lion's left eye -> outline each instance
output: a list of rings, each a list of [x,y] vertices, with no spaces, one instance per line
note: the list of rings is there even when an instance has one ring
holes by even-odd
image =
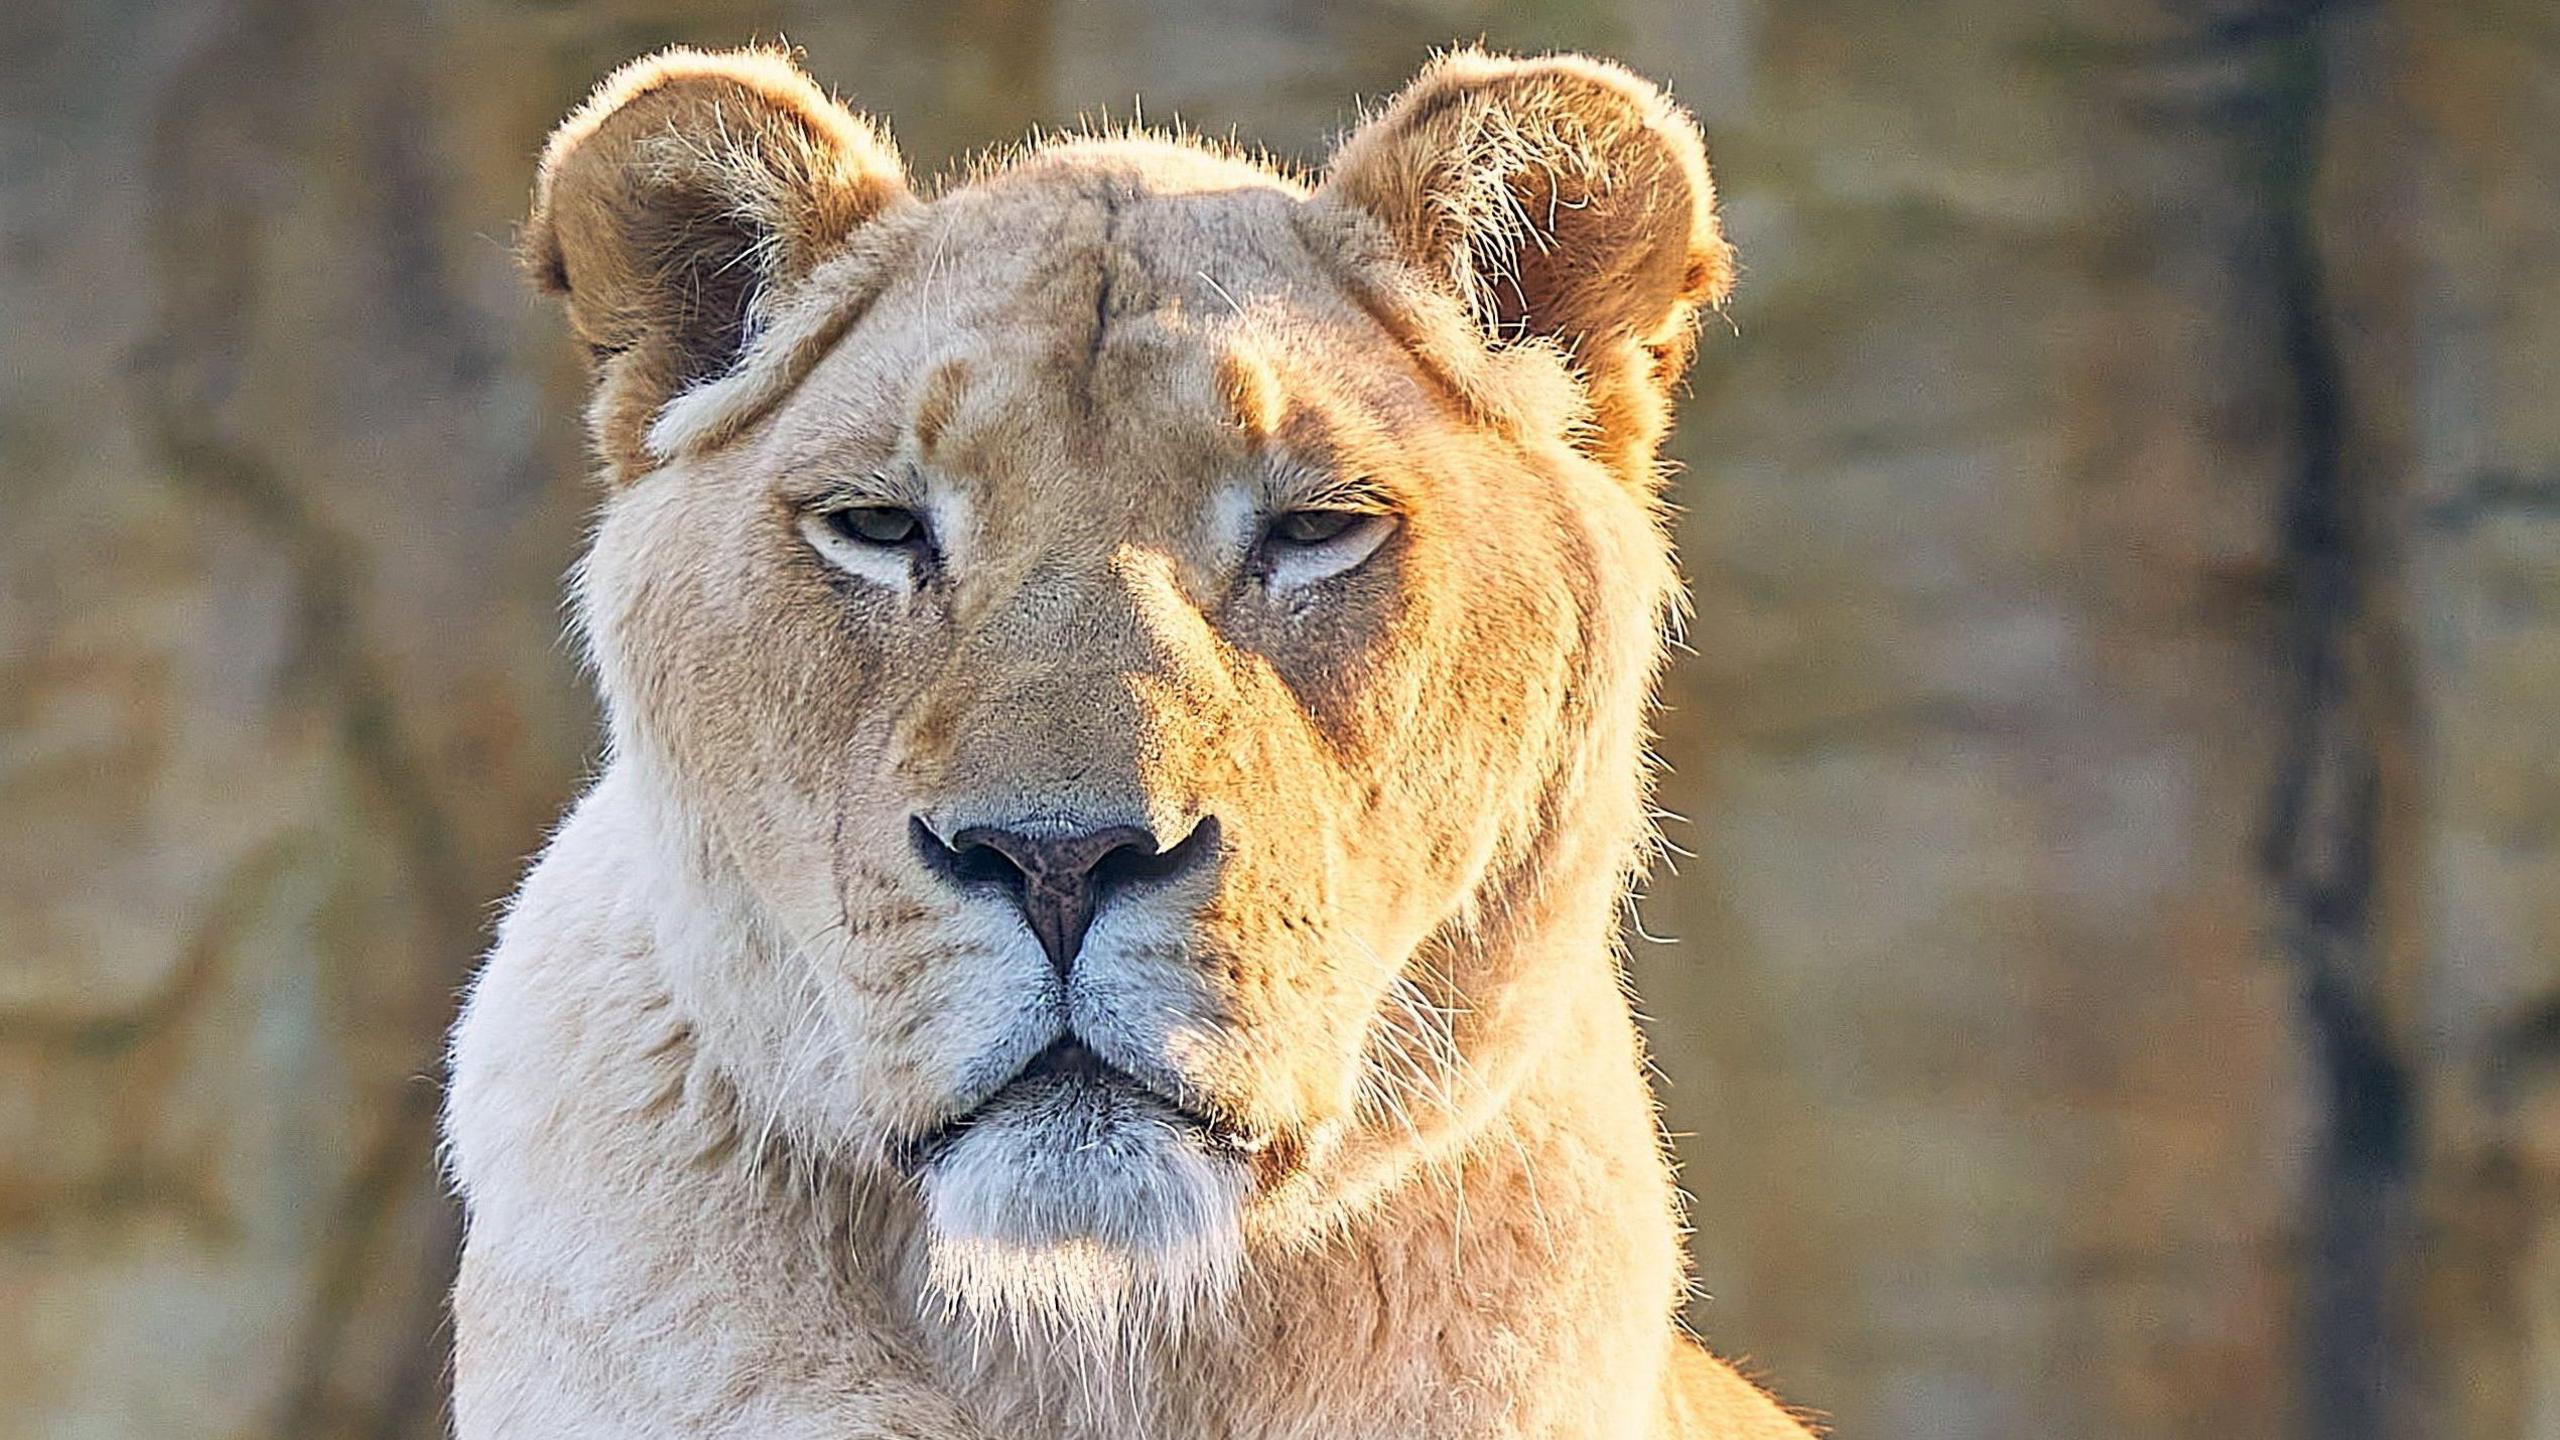
[[[1308,509],[1289,512],[1277,518],[1269,527],[1270,537],[1288,545],[1308,546],[1318,545],[1338,539],[1364,522],[1381,518],[1371,513],[1344,509]]]
[[[1273,518],[1264,528],[1260,551],[1261,568],[1268,584],[1279,590],[1295,589],[1355,569],[1376,552],[1398,525],[1396,515],[1387,512],[1339,508],[1310,508],[1285,512]]]

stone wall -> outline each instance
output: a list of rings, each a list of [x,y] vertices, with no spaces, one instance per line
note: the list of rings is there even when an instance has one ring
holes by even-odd
[[[1114,0],[856,4],[649,0],[30,0],[0,14],[0,1437],[435,1435],[452,1222],[431,1171],[439,1036],[492,913],[595,744],[557,601],[585,508],[573,347],[514,277],[506,248],[542,129],[606,67],[650,45],[788,36],[821,76],[888,115],[919,166],[1082,113],[1181,115],[1299,157],[1448,38],[1614,51],[1667,80],[1709,121],[1747,276],[1702,362],[1682,427],[1681,534],[1697,606],[1661,725],[1671,846],[1633,950],[1696,1206],[1700,1328],[1863,1437],[2560,1436],[2560,15],[2544,0],[1806,0]]]

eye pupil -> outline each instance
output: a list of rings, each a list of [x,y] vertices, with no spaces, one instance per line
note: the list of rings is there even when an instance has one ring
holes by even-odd
[[[1340,537],[1367,518],[1360,512],[1348,510],[1301,510],[1282,515],[1273,525],[1270,533],[1285,543],[1306,546],[1321,544]]]
[[[922,521],[912,510],[892,506],[856,506],[832,511],[828,518],[830,524],[843,538],[863,544],[885,547],[903,546],[914,542],[922,534]]]

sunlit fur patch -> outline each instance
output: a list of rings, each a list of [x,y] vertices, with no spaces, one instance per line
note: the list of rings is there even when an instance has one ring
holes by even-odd
[[[1124,1081],[1030,1080],[1000,1095],[947,1144],[923,1171],[929,1289],[970,1322],[1059,1343],[1098,1344],[1178,1333],[1198,1314],[1215,1309],[1235,1284],[1243,1249],[1239,1218],[1248,1183],[1245,1164],[1163,1103]]]
[[[1249,344],[1238,342],[1216,357],[1213,381],[1219,400],[1249,438],[1258,443],[1274,436],[1288,417],[1288,398],[1272,365]]]

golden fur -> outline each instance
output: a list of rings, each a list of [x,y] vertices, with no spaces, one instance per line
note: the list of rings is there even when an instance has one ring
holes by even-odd
[[[1143,134],[1045,143],[919,199],[887,139],[771,53],[671,53],[627,67],[564,125],[543,157],[526,254],[599,358],[592,424],[611,490],[576,588],[612,731],[612,760],[527,880],[457,1030],[448,1137],[471,1222],[457,1301],[459,1433],[490,1436],[1802,1437],[1798,1422],[1683,1335],[1677,1208],[1617,962],[1617,916],[1645,839],[1642,720],[1677,585],[1657,507],[1654,451],[1699,307],[1720,301],[1732,274],[1695,123],[1640,79],[1586,59],[1447,55],[1349,139],[1313,185],[1194,143]],[[1025,836],[1142,835],[1068,954],[966,839],[988,827]],[[1080,1080],[1043,1078],[1070,1036],[1105,1068]]]

